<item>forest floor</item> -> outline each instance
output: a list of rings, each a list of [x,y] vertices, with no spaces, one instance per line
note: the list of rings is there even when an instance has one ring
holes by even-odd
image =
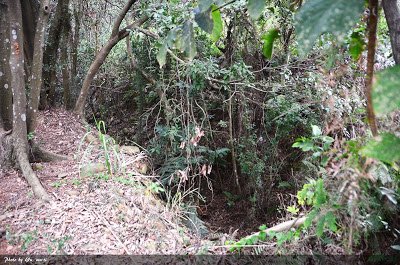
[[[60,109],[40,112],[38,129],[34,140],[44,148],[52,152],[69,156],[70,160],[46,163],[36,163],[32,165],[41,182],[54,199],[49,203],[44,203],[34,199],[31,190],[23,177],[18,171],[10,170],[1,172],[0,183],[0,254],[143,254],[197,254],[205,242],[179,223],[182,214],[177,207],[167,207],[165,203],[156,197],[148,187],[152,176],[141,175],[133,166],[145,158],[144,153],[128,154],[119,154],[119,162],[125,165],[124,174],[115,174],[111,177],[101,173],[96,176],[83,176],[81,167],[88,163],[95,163],[105,158],[100,146],[85,140],[88,130],[96,131],[96,129],[83,124],[78,118],[68,112]]]
[[[158,197],[151,172],[141,173],[141,166],[149,160],[143,152],[122,152],[122,147],[113,153],[112,142],[108,135],[108,153],[104,151],[96,128],[84,123],[71,113],[61,109],[40,112],[39,123],[33,140],[46,150],[69,157],[69,160],[35,163],[32,166],[43,185],[54,199],[48,204],[35,199],[30,188],[19,171],[0,169],[0,255],[34,254],[38,255],[57,254],[206,254],[226,254],[228,246],[223,245],[229,240],[235,241],[258,230],[259,222],[266,223],[270,227],[279,220],[261,220],[248,216],[248,200],[237,201],[229,207],[225,196],[216,194],[204,212],[199,212],[199,216],[206,222],[211,235],[202,238],[181,223],[185,215],[179,204],[169,205]],[[320,246],[312,246],[307,242],[301,240],[288,246],[289,252],[277,246],[275,242],[263,243],[261,247],[264,254],[291,253],[309,253],[318,249],[320,253],[343,254],[344,250],[331,244],[324,248]],[[109,175],[103,165],[96,174],[86,174],[83,169],[105,164],[106,153],[111,164],[119,166],[118,170]]]

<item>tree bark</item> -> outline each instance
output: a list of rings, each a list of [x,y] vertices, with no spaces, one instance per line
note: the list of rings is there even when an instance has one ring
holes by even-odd
[[[28,133],[35,131],[36,125],[38,106],[39,106],[40,92],[42,84],[43,55],[43,46],[45,31],[49,14],[49,0],[42,0],[36,27],[36,30],[34,46],[34,51],[31,70],[30,93],[28,106],[27,113],[27,125]]]
[[[73,35],[71,46],[71,51],[70,49],[72,62],[71,65],[71,80],[73,92],[78,90],[78,86],[79,80],[77,68],[78,60],[78,48],[80,40],[80,22],[81,24],[80,18],[82,10],[82,5],[80,1],[76,1],[79,3],[74,3],[74,26],[75,24]]]
[[[30,73],[30,67],[32,64],[34,53],[35,32],[38,15],[39,8],[39,4],[37,0],[20,0],[21,4],[21,10],[24,15],[22,18],[23,26],[24,43],[25,63],[28,72],[26,73]]]
[[[30,186],[31,186],[36,197],[46,201],[51,200],[49,196],[29,164],[26,119],[26,100],[25,89],[24,68],[23,64],[24,56],[22,24],[22,15],[20,2],[10,0],[8,3],[8,9],[10,28],[10,38],[11,42],[10,53],[11,83],[13,94],[13,128],[12,135],[13,147],[17,162],[23,174]]]
[[[69,0],[59,0],[54,16],[52,20],[47,41],[43,57],[43,79],[44,89],[41,90],[40,101],[40,109],[44,109],[48,107],[49,104],[53,106],[54,102],[55,88],[57,79],[56,76],[56,65],[59,45],[59,41],[61,37],[63,23],[65,16],[68,12]]]
[[[378,130],[377,126],[375,113],[373,108],[372,99],[372,82],[374,75],[374,68],[376,48],[377,23],[378,21],[378,0],[369,0],[369,7],[370,13],[368,23],[368,42],[367,65],[367,70],[365,82],[365,93],[367,101],[367,113],[369,125],[372,133],[374,137],[378,135]]]
[[[61,49],[61,61],[62,69],[63,99],[64,105],[67,110],[71,109],[71,99],[70,82],[69,69],[68,50],[66,46],[65,48]],[[69,36],[70,32],[70,28],[69,19],[68,21],[63,27],[63,43],[68,43]]]
[[[89,92],[90,85],[99,69],[104,62],[109,53],[114,46],[121,40],[129,35],[128,29],[141,25],[148,20],[147,16],[119,31],[120,25],[123,19],[130,8],[137,0],[129,0],[128,2],[120,13],[117,19],[114,24],[111,36],[108,41],[101,49],[92,63],[89,69],[85,78],[78,98],[75,106],[74,110],[77,114],[83,118],[84,112],[85,103]]]
[[[400,64],[400,1],[396,0],[383,0],[382,3],[383,8],[388,26],[394,60],[396,64]]]
[[[2,126],[4,130],[10,130],[12,127],[12,99],[11,80],[11,76],[9,64],[10,46],[8,17],[7,6],[0,1],[0,65],[0,116],[2,120]]]

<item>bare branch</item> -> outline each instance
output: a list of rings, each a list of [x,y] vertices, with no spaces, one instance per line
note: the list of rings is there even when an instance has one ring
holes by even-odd
[[[121,11],[118,16],[114,23],[114,25],[112,31],[112,36],[116,36],[118,34],[120,25],[122,21],[125,17],[126,13],[128,12],[130,8],[137,0],[129,0],[122,10]]]

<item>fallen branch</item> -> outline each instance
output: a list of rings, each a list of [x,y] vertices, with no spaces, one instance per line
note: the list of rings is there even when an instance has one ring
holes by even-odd
[[[269,233],[272,232],[280,232],[287,231],[292,228],[296,228],[305,223],[306,217],[302,217],[296,219],[287,221],[274,226],[265,230],[255,233],[244,238],[245,239],[249,239],[255,236],[259,236],[261,232]]]

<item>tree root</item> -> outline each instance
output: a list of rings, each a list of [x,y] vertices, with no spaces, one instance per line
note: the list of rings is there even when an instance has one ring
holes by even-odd
[[[18,163],[23,175],[27,181],[28,183],[32,188],[33,192],[37,198],[47,202],[51,200],[51,198],[47,192],[42,185],[40,181],[30,165],[27,154],[23,151],[23,147],[21,146],[17,146],[16,149],[16,154]]]
[[[32,144],[31,147],[31,161],[34,162],[50,162],[68,160],[72,160],[72,158],[71,157],[62,155],[56,154],[47,150],[45,150],[40,147],[36,144]]]

